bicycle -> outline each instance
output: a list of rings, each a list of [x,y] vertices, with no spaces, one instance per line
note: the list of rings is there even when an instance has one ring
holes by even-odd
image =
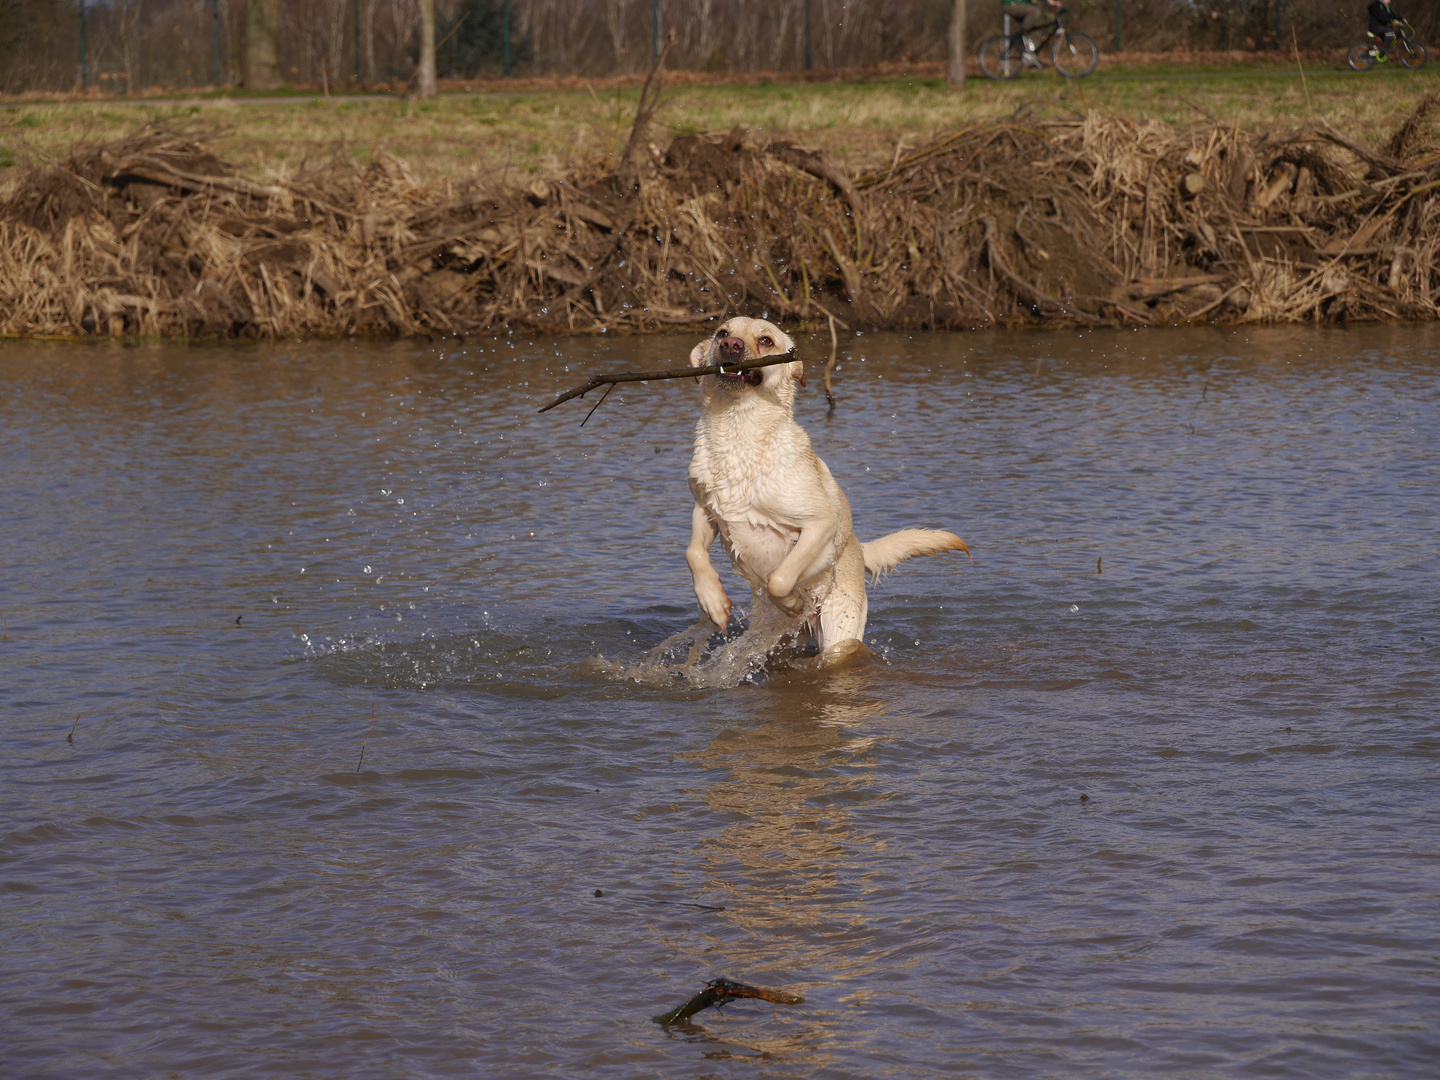
[[[1416,30],[1407,22],[1395,20],[1396,35],[1387,52],[1386,44],[1374,33],[1367,31],[1367,41],[1350,47],[1347,58],[1350,67],[1356,71],[1365,71],[1380,63],[1388,62],[1391,51],[1405,68],[1414,70],[1424,66],[1428,59],[1428,53],[1424,45],[1416,40]]]
[[[1052,22],[1035,27],[1030,30],[992,36],[981,43],[978,60],[985,75],[994,80],[1008,80],[1017,77],[1025,66],[1042,67],[1037,55],[1051,40],[1051,59],[1058,73],[1069,78],[1079,78],[1092,74],[1099,62],[1099,49],[1093,38],[1082,32],[1070,31],[1063,25],[1067,9],[1059,8]],[[1032,49],[1027,48],[1027,34],[1033,37],[1046,31],[1046,36]]]

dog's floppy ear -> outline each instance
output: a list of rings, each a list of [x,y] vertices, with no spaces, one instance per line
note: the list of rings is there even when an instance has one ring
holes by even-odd
[[[708,348],[710,343],[708,339],[697,344],[692,350],[689,358],[690,366],[695,367],[702,367],[706,365]]]
[[[806,386],[806,382],[803,371],[803,362],[798,360],[789,365],[792,376],[802,387]]]

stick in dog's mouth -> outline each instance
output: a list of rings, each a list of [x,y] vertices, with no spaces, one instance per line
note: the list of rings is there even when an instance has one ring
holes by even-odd
[[[763,375],[760,370],[750,369],[745,371],[735,372],[717,372],[717,378],[725,380],[739,381],[751,386],[759,386],[763,380]]]
[[[750,374],[752,370],[790,362],[797,359],[796,350],[792,349],[784,354],[730,363],[720,363],[698,367],[677,368],[648,372],[628,372],[594,376],[586,383],[561,394],[548,404],[539,408],[537,412],[544,413],[565,402],[581,396],[601,386],[611,386],[632,382],[647,382],[671,379],[698,378],[711,374],[732,377]],[[761,376],[749,385],[756,385],[764,378]]]

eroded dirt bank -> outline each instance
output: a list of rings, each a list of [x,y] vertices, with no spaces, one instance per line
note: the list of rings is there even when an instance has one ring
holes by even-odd
[[[1218,124],[1185,130],[1092,113],[1080,120],[983,124],[947,136],[874,173],[850,178],[802,147],[759,140],[746,130],[678,137],[664,150],[634,138],[627,156],[505,191],[420,183],[399,160],[380,154],[364,169],[343,163],[271,183],[245,179],[192,133],[150,129],[117,143],[77,147],[66,162],[25,172],[0,207],[0,334],[8,336],[121,336],[242,337],[483,332],[512,326],[545,331],[645,330],[699,323],[736,310],[869,328],[1005,325],[1436,318],[1440,277],[1440,156],[1435,152],[1440,96],[1431,96],[1379,152],[1325,125],[1284,133],[1251,133]]]

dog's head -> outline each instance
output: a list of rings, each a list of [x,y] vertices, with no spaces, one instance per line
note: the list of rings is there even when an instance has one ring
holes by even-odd
[[[713,336],[697,344],[690,354],[690,366],[697,367],[783,355],[796,349],[792,339],[767,320],[737,316],[728,320],[719,327]],[[711,386],[728,396],[757,394],[771,398],[786,408],[793,403],[797,384],[804,385],[803,362],[797,361],[739,372],[706,376],[707,391]]]

